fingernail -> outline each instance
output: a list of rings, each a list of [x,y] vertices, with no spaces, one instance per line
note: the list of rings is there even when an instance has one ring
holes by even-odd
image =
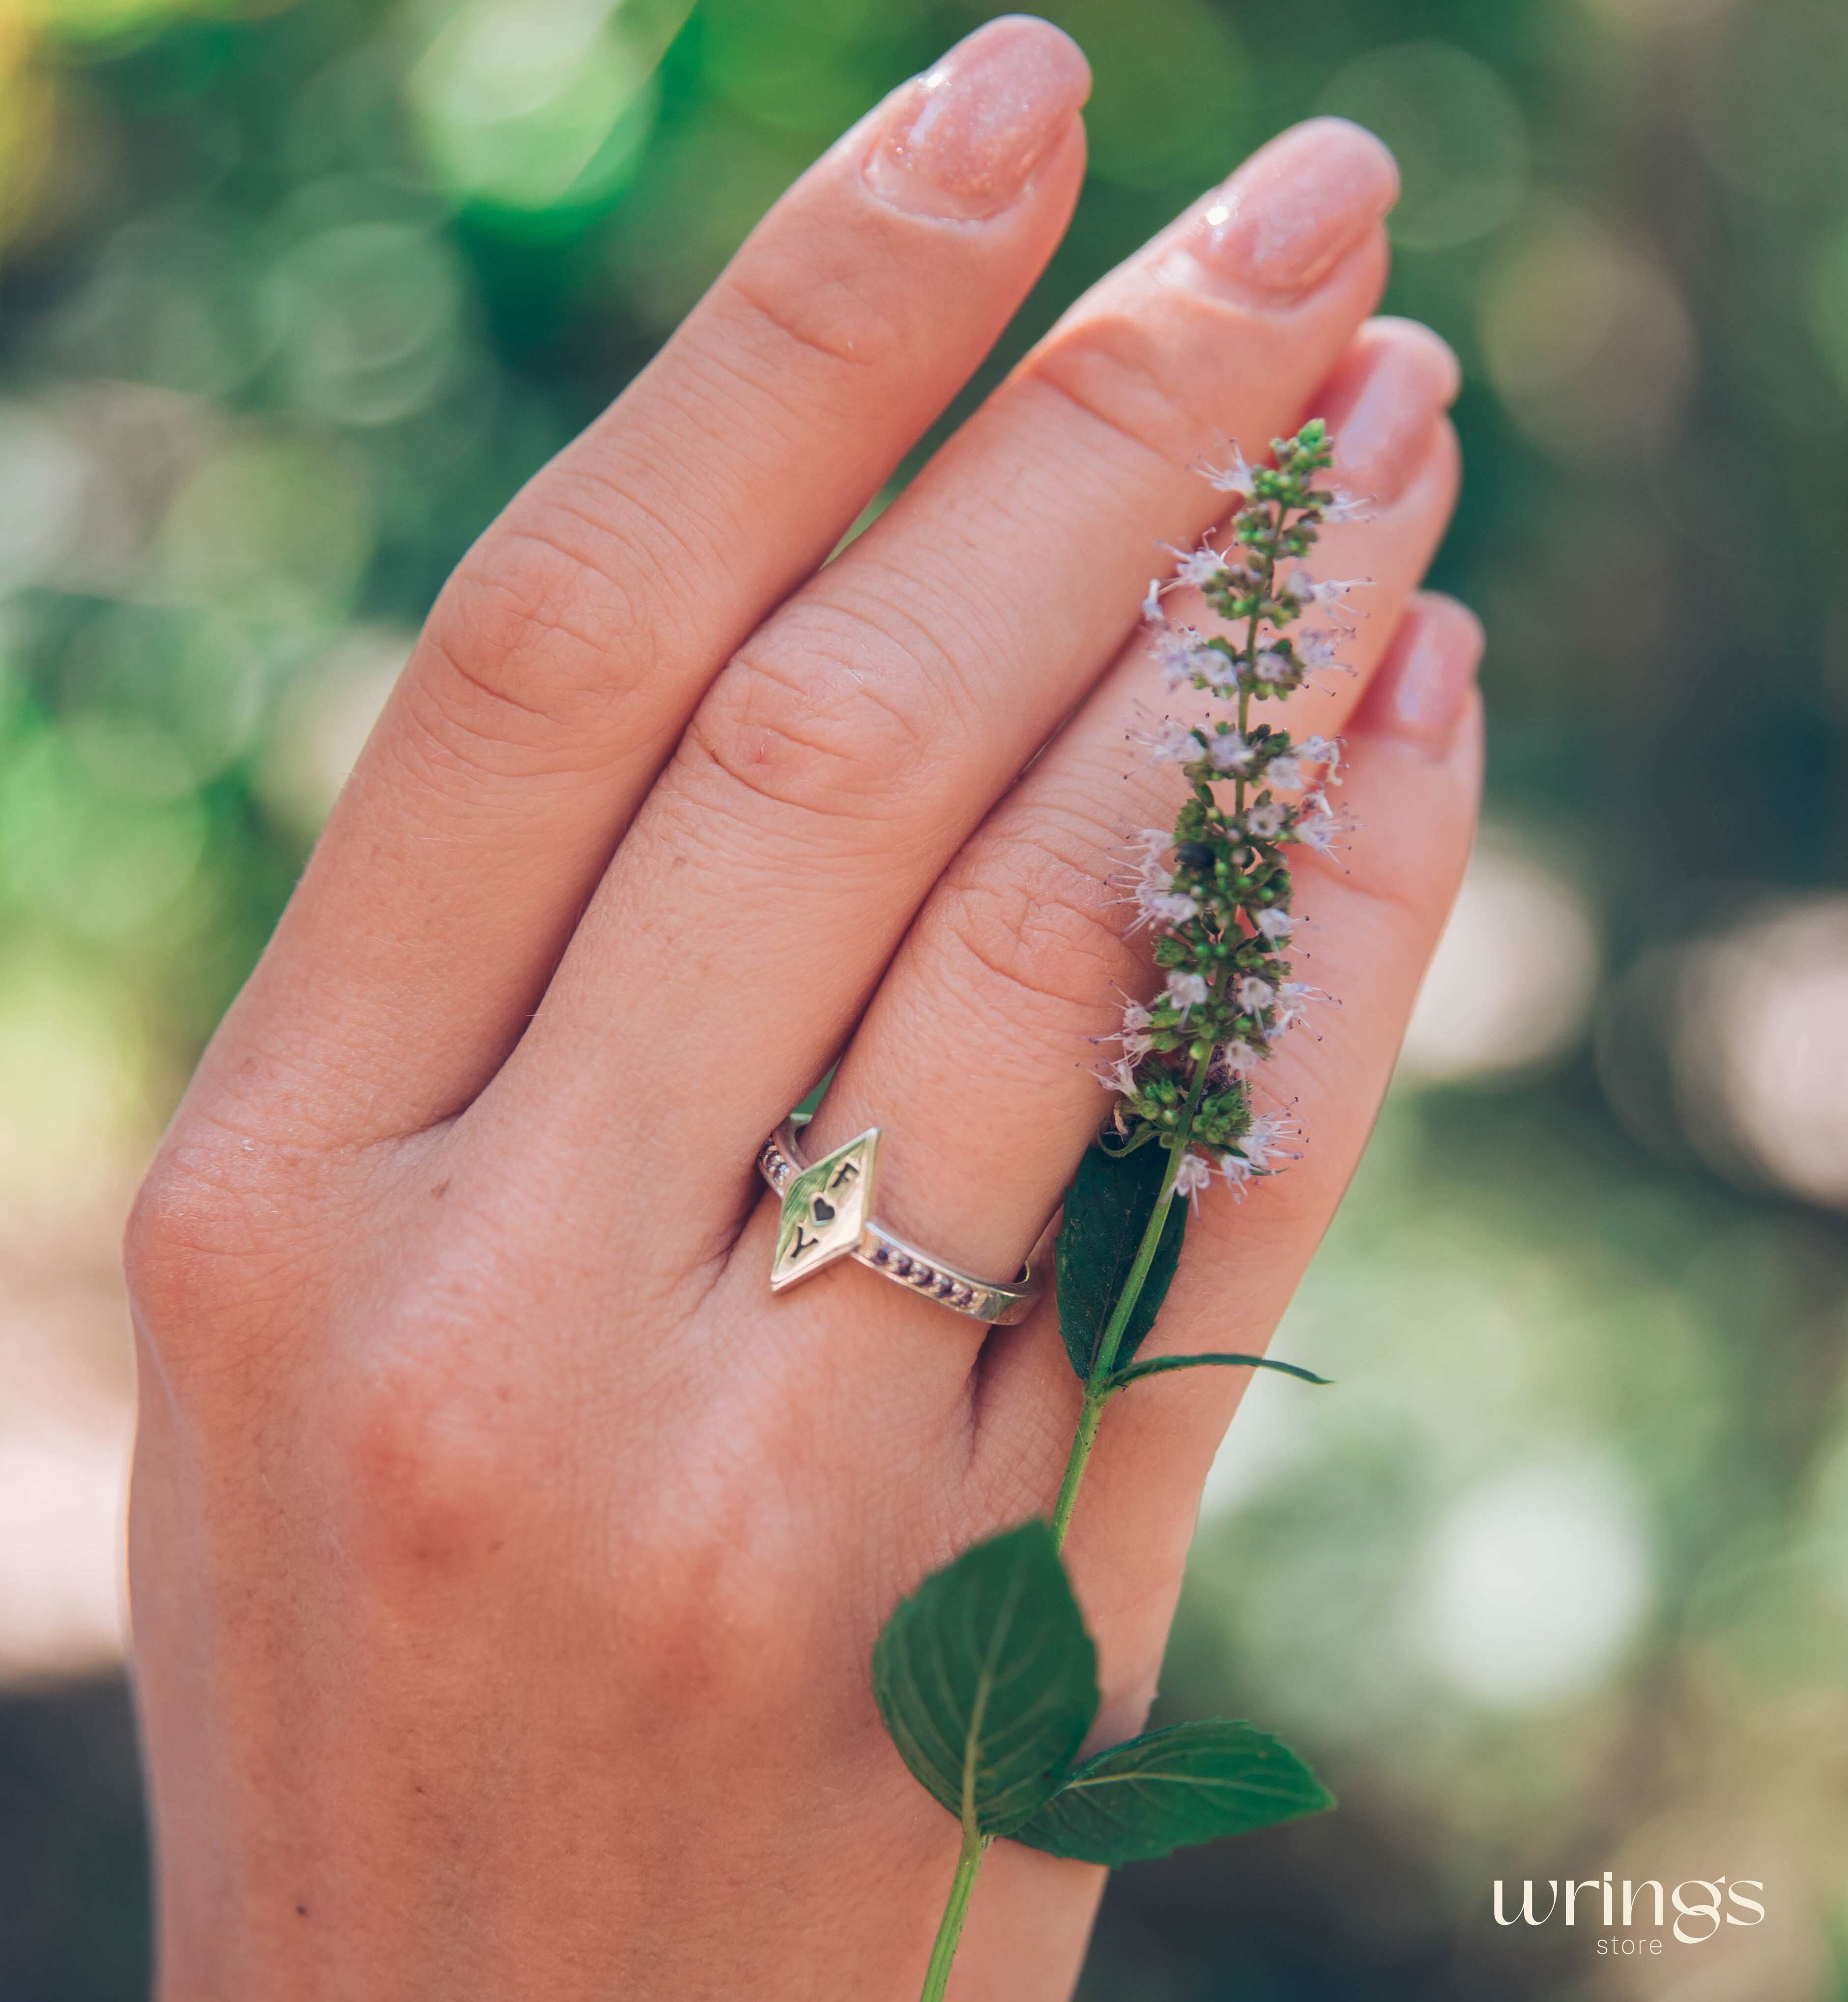
[[[1368,696],[1368,727],[1417,745],[1436,757],[1448,752],[1479,666],[1484,645],[1483,630],[1473,612],[1455,600],[1435,594],[1421,594],[1415,598]]]
[[[1368,323],[1337,372],[1323,413],[1336,444],[1333,477],[1344,492],[1385,505],[1399,497],[1426,455],[1437,417],[1454,401],[1460,384],[1460,368],[1453,352],[1438,335],[1416,322],[1381,318]]]
[[[868,184],[884,200],[909,213],[973,221],[997,214],[1018,197],[1090,92],[1090,68],[1074,41],[1046,22],[1016,16],[991,22],[955,47],[938,64],[899,93],[864,169]]]
[[[1291,129],[1247,160],[1183,230],[1172,255],[1192,260],[1207,281],[1274,302],[1287,302],[1314,291],[1389,209],[1398,195],[1399,173],[1389,150],[1372,134],[1344,120],[1325,117]]]

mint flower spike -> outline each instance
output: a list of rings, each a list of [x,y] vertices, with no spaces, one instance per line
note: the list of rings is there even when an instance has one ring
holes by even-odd
[[[1150,930],[1163,987],[1151,1001],[1130,1003],[1104,1079],[1119,1097],[1104,1137],[1114,1150],[1127,1152],[1152,1140],[1178,1154],[1172,1188],[1196,1206],[1215,1170],[1235,1195],[1293,1158],[1294,1121],[1253,1110],[1253,1079],[1312,993],[1294,978],[1286,952],[1299,924],[1292,911],[1291,849],[1329,854],[1350,828],[1327,797],[1339,780],[1340,744],[1318,734],[1294,741],[1287,731],[1252,720],[1256,703],[1287,696],[1315,674],[1342,667],[1336,650],[1355,623],[1347,595],[1371,579],[1318,577],[1305,562],[1326,523],[1359,518],[1365,504],[1321,482],[1333,458],[1325,424],[1316,420],[1273,446],[1273,465],[1253,467],[1231,441],[1224,466],[1203,461],[1198,469],[1215,490],[1240,497],[1227,532],[1179,551],[1171,577],[1152,581],[1144,607],[1151,655],[1172,690],[1189,686],[1228,706],[1203,723],[1169,717],[1139,741],[1151,762],[1179,765],[1190,790],[1172,829],[1139,832],[1133,864],[1120,879],[1134,930]],[[1223,629],[1208,633],[1169,620],[1162,602],[1171,591],[1194,589]],[[1312,612],[1329,625],[1306,629],[1300,623]]]
[[[988,1539],[927,1580],[889,1620],[873,1654],[873,1689],[889,1735],[914,1776],[962,1824],[962,1843],[920,2000],[943,2002],[982,1855],[997,1836],[1060,1855],[1114,1865],[1326,1808],[1331,1798],[1294,1753],[1245,1724],[1211,1721],[1148,1734],[1074,1764],[1096,1713],[1095,1653],[1060,1556],[1106,1404],[1132,1381],[1204,1365],[1276,1369],[1319,1383],[1313,1372],[1266,1358],[1218,1351],[1137,1361],[1174,1276],[1188,1219],[1217,1174],[1235,1195],[1296,1158],[1294,1120],[1252,1108],[1254,1079],[1316,991],[1291,977],[1291,849],[1331,849],[1345,828],[1327,796],[1339,780],[1340,744],[1252,721],[1252,707],[1340,664],[1336,650],[1353,623],[1344,599],[1362,580],[1318,579],[1305,562],[1326,521],[1354,518],[1358,505],[1319,481],[1333,456],[1320,420],[1273,445],[1273,466],[1255,468],[1228,442],[1228,463],[1199,468],[1214,490],[1241,497],[1228,528],[1175,556],[1172,574],[1151,581],[1144,604],[1152,657],[1172,690],[1188,687],[1226,706],[1200,721],[1170,717],[1137,741],[1152,764],[1179,766],[1189,790],[1172,828],[1138,830],[1116,882],[1132,932],[1150,930],[1161,989],[1151,999],[1126,999],[1104,1080],[1118,1096],[1113,1116],[1067,1190],[1056,1257],[1060,1335],[1085,1393],[1052,1517]],[[1180,590],[1196,591],[1224,630],[1207,633],[1167,618],[1163,600]],[[1166,1153],[1123,1160],[1151,1141]],[[1312,609],[1330,626],[1301,628]]]

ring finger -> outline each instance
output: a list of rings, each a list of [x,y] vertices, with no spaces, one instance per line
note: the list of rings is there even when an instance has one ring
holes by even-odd
[[[1151,692],[1160,689],[1143,647],[1134,645],[956,860],[924,907],[855,1037],[813,1130],[816,1152],[877,1123],[893,1135],[882,1175],[893,1229],[973,1271],[997,1275],[1016,1269],[1102,1114],[1096,1039],[1111,1029],[1120,996],[1147,985],[1147,942],[1130,939],[1111,884],[1132,828],[1170,823],[1183,786],[1172,766],[1153,769],[1125,742],[1151,723]],[[1342,457],[1336,469],[1343,487],[1376,497],[1374,518],[1327,532],[1316,564],[1320,574],[1376,579],[1355,603],[1368,616],[1347,654],[1354,678],[1300,691],[1284,713],[1294,736],[1339,731],[1388,643],[1447,523],[1457,486],[1455,441],[1440,413],[1456,388],[1455,361],[1434,335],[1406,322],[1371,325],[1330,388],[1326,412]],[[959,1388],[982,1333],[971,1323],[966,1335],[920,1345],[921,1365],[947,1397]],[[765,1216],[740,1246],[747,1278],[756,1257]],[[880,1282],[856,1273],[833,1283],[864,1287]]]

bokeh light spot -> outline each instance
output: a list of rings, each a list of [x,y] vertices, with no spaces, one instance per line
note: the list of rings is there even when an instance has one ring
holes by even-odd
[[[463,292],[452,253],[431,233],[405,223],[375,221],[325,230],[288,249],[271,269],[265,289],[286,399],[298,409],[337,423],[369,427],[396,421],[425,405],[438,395],[456,357]]]
[[[0,403],[0,591],[38,581],[55,573],[81,530],[91,468],[86,453],[52,418],[23,403]]]
[[[117,229],[104,245],[87,279],[58,314],[51,330],[52,349],[73,372],[152,385],[202,396],[223,397],[250,380],[264,359],[264,337],[257,317],[247,248],[228,223],[196,205],[141,216]]]
[[[1836,199],[1848,190],[1848,9],[1838,0],[1759,0],[1738,8],[1700,71],[1707,99],[1693,126],[1717,171],[1737,190],[1773,204]]]
[[[1820,354],[1832,371],[1844,398],[1848,398],[1848,217],[1819,246],[1811,263],[1806,288],[1807,322]]]
[[[327,654],[295,677],[278,704],[257,776],[264,804],[285,827],[303,842],[312,841],[323,823],[410,654],[416,635],[403,629],[369,624],[350,627]]]
[[[120,1658],[123,1643],[118,1559],[125,1506],[131,1426],[125,1411],[114,1429],[65,1428],[40,1422],[30,1433],[0,1432],[0,1686],[26,1683],[47,1676],[93,1672]]]
[[[66,717],[63,732],[76,764],[100,792],[133,800],[162,803],[186,798],[196,790],[196,774],[183,746],[169,733],[142,717],[90,710]]]
[[[1490,1706],[1519,1708],[1570,1697],[1596,1683],[1611,1669],[1647,1614],[1652,1592],[1647,1543],[1633,1495],[1615,1468],[1599,1461],[1539,1463],[1493,1477],[1463,1495],[1440,1523],[1427,1547],[1412,1614],[1423,1654],[1442,1679],[1458,1691]]]
[[[658,96],[653,68],[691,0],[465,0],[438,30],[406,83],[431,162],[445,185],[467,199],[515,211],[543,211],[558,205],[593,206],[608,197],[631,173],[652,127]]]
[[[1709,19],[1741,3],[1739,0],[1587,0],[1595,12],[1624,26],[1650,30],[1667,30],[1689,26]]]
[[[21,25],[0,7],[0,246],[30,229],[37,204],[54,187],[55,177],[48,170],[53,166],[59,107],[58,94],[48,79],[26,65],[26,37]]]
[[[1716,1167],[1769,1181],[1816,1204],[1848,1211],[1848,1065],[1843,1048],[1848,1027],[1848,897],[1837,895],[1791,902],[1751,916],[1728,933],[1696,940],[1682,950],[1677,1024],[1672,1041],[1675,1100],[1689,1139]]]
[[[1406,1074],[1432,1083],[1525,1070],[1557,1058],[1577,1044],[1585,1030],[1596,992],[1600,957],[1591,912],[1583,895],[1566,879],[1518,846],[1506,832],[1490,829],[1479,842],[1424,985],[1406,1035],[1402,1062]]]
[[[234,443],[207,460],[176,493],[156,538],[157,586],[162,595],[181,603],[215,605],[260,620],[324,620],[348,605],[372,552],[373,511],[365,462],[330,438],[257,432]]]
[[[1442,249],[1470,241],[1505,223],[1521,203],[1528,182],[1529,148],[1525,119],[1512,92],[1488,65],[1452,44],[1429,40],[1403,44],[1369,53],[1342,71],[1321,96],[1318,110],[1348,118],[1375,132],[1392,148],[1399,163],[1403,193],[1389,225],[1396,243],[1417,250]]]
[[[216,777],[249,747],[265,706],[266,663],[252,633],[239,620],[211,606],[172,608],[128,602],[112,606],[86,626],[68,650],[61,677],[70,731],[86,716],[93,732],[106,717],[124,731],[151,730],[180,747],[197,783]]]
[[[108,943],[148,938],[155,933],[191,883],[204,852],[204,818],[194,795],[154,804],[97,789],[70,741],[59,730],[40,729],[16,748],[9,766],[0,769],[0,886],[62,931]]]
[[[1665,270],[1640,246],[1623,243],[1588,214],[1551,201],[1539,207],[1490,274],[1479,308],[1479,330],[1490,375],[1506,407],[1529,440],[1549,456],[1570,466],[1605,466],[1654,457],[1675,438],[1693,384],[1696,358],[1694,330],[1677,288]]]
[[[831,136],[855,121],[878,91],[864,58],[856,61],[856,44],[876,22],[879,0],[707,0],[700,10],[701,68],[724,99],[756,122],[776,131]]]
[[[107,991],[46,951],[16,947],[12,962],[0,976],[0,1191],[11,1210],[23,1204],[36,1208],[87,1198],[99,1184],[114,1181],[149,1138],[145,1047],[132,1015]]]
[[[184,0],[26,0],[26,11],[37,16],[39,24],[51,35],[79,43],[112,40],[155,26],[166,18],[194,11]]]

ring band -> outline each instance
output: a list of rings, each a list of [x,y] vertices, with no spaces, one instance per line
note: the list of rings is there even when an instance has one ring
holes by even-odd
[[[756,1159],[760,1173],[783,1202],[770,1282],[779,1292],[844,1257],[851,1257],[897,1284],[964,1315],[993,1325],[1018,1323],[1032,1311],[1044,1288],[1039,1247],[1015,1282],[1006,1285],[983,1280],[910,1245],[883,1228],[871,1216],[882,1131],[872,1128],[812,1163],[805,1163],[795,1142],[793,1121],[785,1121],[763,1144]]]

